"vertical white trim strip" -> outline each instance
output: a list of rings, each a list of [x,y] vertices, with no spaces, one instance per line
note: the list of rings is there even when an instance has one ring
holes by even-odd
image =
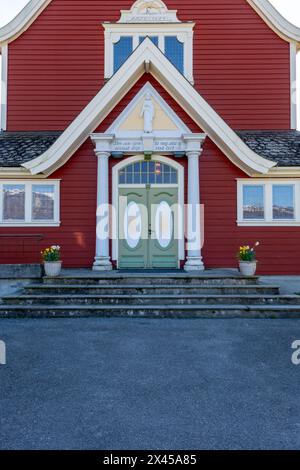
[[[32,218],[32,183],[27,183],[29,184],[25,184],[25,221],[26,223],[30,223]]]
[[[297,129],[297,75],[296,64],[297,56],[296,58],[297,52],[297,47],[296,43],[290,43],[290,90],[291,110],[290,125],[291,129]]]
[[[273,184],[268,182],[264,186],[264,201],[265,221],[267,222],[272,222],[273,218]]]
[[[3,185],[4,184],[0,183],[0,223],[4,222],[3,221]]]
[[[1,60],[2,64],[1,71],[1,118],[0,130],[6,130],[7,128],[7,101],[8,79],[8,44],[5,44],[5,45],[1,47]]]

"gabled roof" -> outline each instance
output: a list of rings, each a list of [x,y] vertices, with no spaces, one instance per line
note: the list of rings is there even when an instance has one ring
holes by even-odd
[[[276,162],[281,168],[292,167],[300,167],[300,131],[280,131],[276,130],[270,131],[252,131],[237,131],[238,135],[249,148],[261,156],[269,160]],[[0,169],[9,168],[16,168],[40,155],[51,147],[61,134],[61,132],[38,132],[34,133],[30,132],[4,132],[0,134]]]
[[[297,42],[300,46],[300,29],[286,20],[269,2],[268,0],[246,0],[252,7],[267,24],[282,38],[289,42]],[[9,23],[0,29],[0,51],[1,49],[1,45],[12,41],[25,31],[51,2],[53,0],[31,0],[19,14]]]
[[[242,140],[255,152],[264,157],[277,162],[280,167],[285,167],[300,166],[300,132],[292,130],[290,131],[238,131],[237,133]]]
[[[60,135],[62,132],[2,132],[0,135],[0,167],[11,168],[15,168],[37,157],[50,148]]]
[[[132,87],[145,72],[151,73],[155,78],[190,116],[232,162],[250,175],[259,173],[266,174],[276,163],[263,158],[251,150],[224,121],[153,43],[150,39],[146,38],[114,75],[101,89],[98,93],[49,149],[39,157],[22,165],[34,175],[41,173],[49,175],[66,163],[68,160]]]

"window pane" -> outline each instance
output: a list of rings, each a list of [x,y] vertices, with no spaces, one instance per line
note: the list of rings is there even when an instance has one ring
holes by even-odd
[[[119,41],[115,44],[114,45],[114,72],[116,72],[121,66],[125,62],[132,52],[133,48],[133,41],[132,37],[127,37],[123,36],[125,37],[121,37]]]
[[[261,185],[243,185],[243,219],[264,219],[264,187]]]
[[[20,221],[25,220],[25,185],[20,185],[14,184],[16,185],[3,185],[3,220],[7,221],[10,220],[14,221],[15,219]]]
[[[149,38],[153,43],[155,45],[158,47],[158,36],[148,36]],[[140,36],[139,39],[139,43],[140,45],[147,36]]]
[[[184,72],[184,44],[179,41],[178,40],[176,36],[166,36],[165,39],[165,54],[172,64],[182,73]]]
[[[273,185],[273,219],[294,219],[294,185]]]
[[[32,185],[32,220],[54,220],[54,194],[55,190],[53,185]]]
[[[125,169],[120,170],[119,175],[119,184],[164,184],[171,184],[169,183],[177,184],[178,180],[178,174],[177,170],[165,164],[161,164],[160,162],[148,161],[142,161],[137,163],[129,165]]]

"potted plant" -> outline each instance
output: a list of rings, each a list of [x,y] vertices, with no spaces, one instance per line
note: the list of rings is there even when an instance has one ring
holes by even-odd
[[[241,274],[245,275],[246,276],[254,276],[256,271],[257,266],[256,253],[255,248],[259,246],[259,242],[256,242],[253,248],[250,248],[250,246],[241,246],[238,253],[239,267]]]
[[[60,275],[61,269],[62,264],[60,250],[60,246],[56,246],[54,245],[49,248],[47,248],[41,252],[43,259],[44,263],[44,267],[46,276],[51,277],[56,277]]]

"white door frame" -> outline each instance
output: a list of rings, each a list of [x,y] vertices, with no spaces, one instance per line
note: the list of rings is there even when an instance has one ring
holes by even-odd
[[[120,162],[113,166],[112,175],[112,205],[114,212],[112,219],[112,260],[116,261],[118,266],[118,251],[119,241],[116,235],[118,232],[118,213],[119,209],[118,205],[119,201],[119,180],[118,176],[120,170],[128,165],[141,161],[144,161],[145,158],[143,154],[138,155],[122,159]],[[184,167],[175,160],[161,155],[153,155],[151,159],[156,162],[164,163],[176,169],[178,173],[178,204],[183,208],[182,213],[183,228],[182,233],[185,234],[185,221],[184,198]],[[185,261],[185,241],[184,236],[178,240],[178,257],[179,265],[181,260]],[[167,185],[158,185],[161,186],[169,186]]]

